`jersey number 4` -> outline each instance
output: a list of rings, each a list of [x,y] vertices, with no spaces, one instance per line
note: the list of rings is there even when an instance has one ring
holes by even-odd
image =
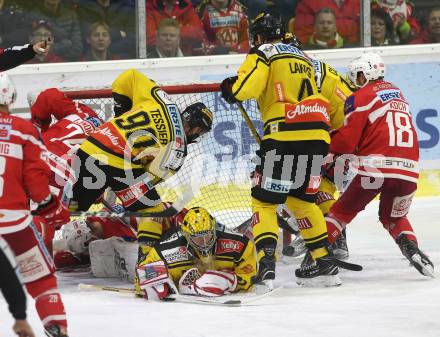
[[[387,111],[386,121],[389,129],[389,146],[406,147],[413,147],[414,137],[412,126],[410,121],[410,117],[406,114],[402,112],[394,111]]]

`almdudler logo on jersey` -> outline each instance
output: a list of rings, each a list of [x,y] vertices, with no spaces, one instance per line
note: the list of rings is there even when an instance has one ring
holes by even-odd
[[[325,101],[318,99],[312,99],[304,101],[297,104],[285,104],[285,115],[286,123],[309,122],[314,122],[323,121],[329,123],[330,119],[328,113],[328,105]]]

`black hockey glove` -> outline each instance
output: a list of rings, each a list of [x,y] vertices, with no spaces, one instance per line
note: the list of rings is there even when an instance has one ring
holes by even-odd
[[[236,81],[238,77],[234,76],[235,77],[229,77],[224,79],[220,85],[222,98],[227,102],[230,104],[233,104],[240,101],[235,98],[235,97],[232,92],[232,87],[233,85]]]

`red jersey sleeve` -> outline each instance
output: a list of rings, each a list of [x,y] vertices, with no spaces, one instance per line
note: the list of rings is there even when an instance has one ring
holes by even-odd
[[[30,123],[24,126],[26,133],[24,136],[26,139],[23,145],[23,181],[24,187],[28,195],[34,202],[39,203],[50,195],[49,184],[49,179],[51,172],[45,158],[46,158],[45,148],[40,139],[37,130]]]

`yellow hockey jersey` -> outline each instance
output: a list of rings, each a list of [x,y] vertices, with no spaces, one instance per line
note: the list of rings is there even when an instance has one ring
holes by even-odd
[[[186,138],[179,109],[172,99],[151,80],[137,70],[132,69],[126,71],[118,77],[113,86],[118,92],[133,98],[133,108],[129,111],[100,126],[81,146],[82,150],[101,161],[107,161],[108,165],[122,169],[133,168],[143,168],[148,172],[161,179],[176,172],[182,165],[187,152]]]
[[[299,48],[283,43],[269,43],[252,49],[238,71],[238,78],[232,87],[232,94],[240,101],[255,98],[261,112],[264,125],[264,138],[270,138],[278,140],[323,140],[329,143],[330,139],[328,132],[330,126],[328,112],[328,100],[320,93],[315,81],[315,69],[312,62]]]
[[[213,255],[212,260],[209,266],[201,265],[201,262],[196,253],[189,244],[178,228],[174,228],[165,235],[165,239],[151,249],[145,260],[140,263],[143,265],[162,260],[167,266],[169,274],[176,286],[184,273],[191,268],[196,267],[202,272],[207,269],[222,270],[230,270],[236,273],[238,280],[236,291],[247,290],[252,286],[251,278],[257,274],[257,261],[255,249],[251,240],[241,234],[220,230],[216,230],[217,239],[213,249]]]
[[[317,86],[320,93],[329,100],[330,104],[330,113],[329,113],[332,129],[337,129],[342,126],[345,118],[344,110],[345,100],[356,90],[355,86],[351,84],[351,82],[329,65],[321,61],[315,59],[311,59],[315,70],[315,77]]]

